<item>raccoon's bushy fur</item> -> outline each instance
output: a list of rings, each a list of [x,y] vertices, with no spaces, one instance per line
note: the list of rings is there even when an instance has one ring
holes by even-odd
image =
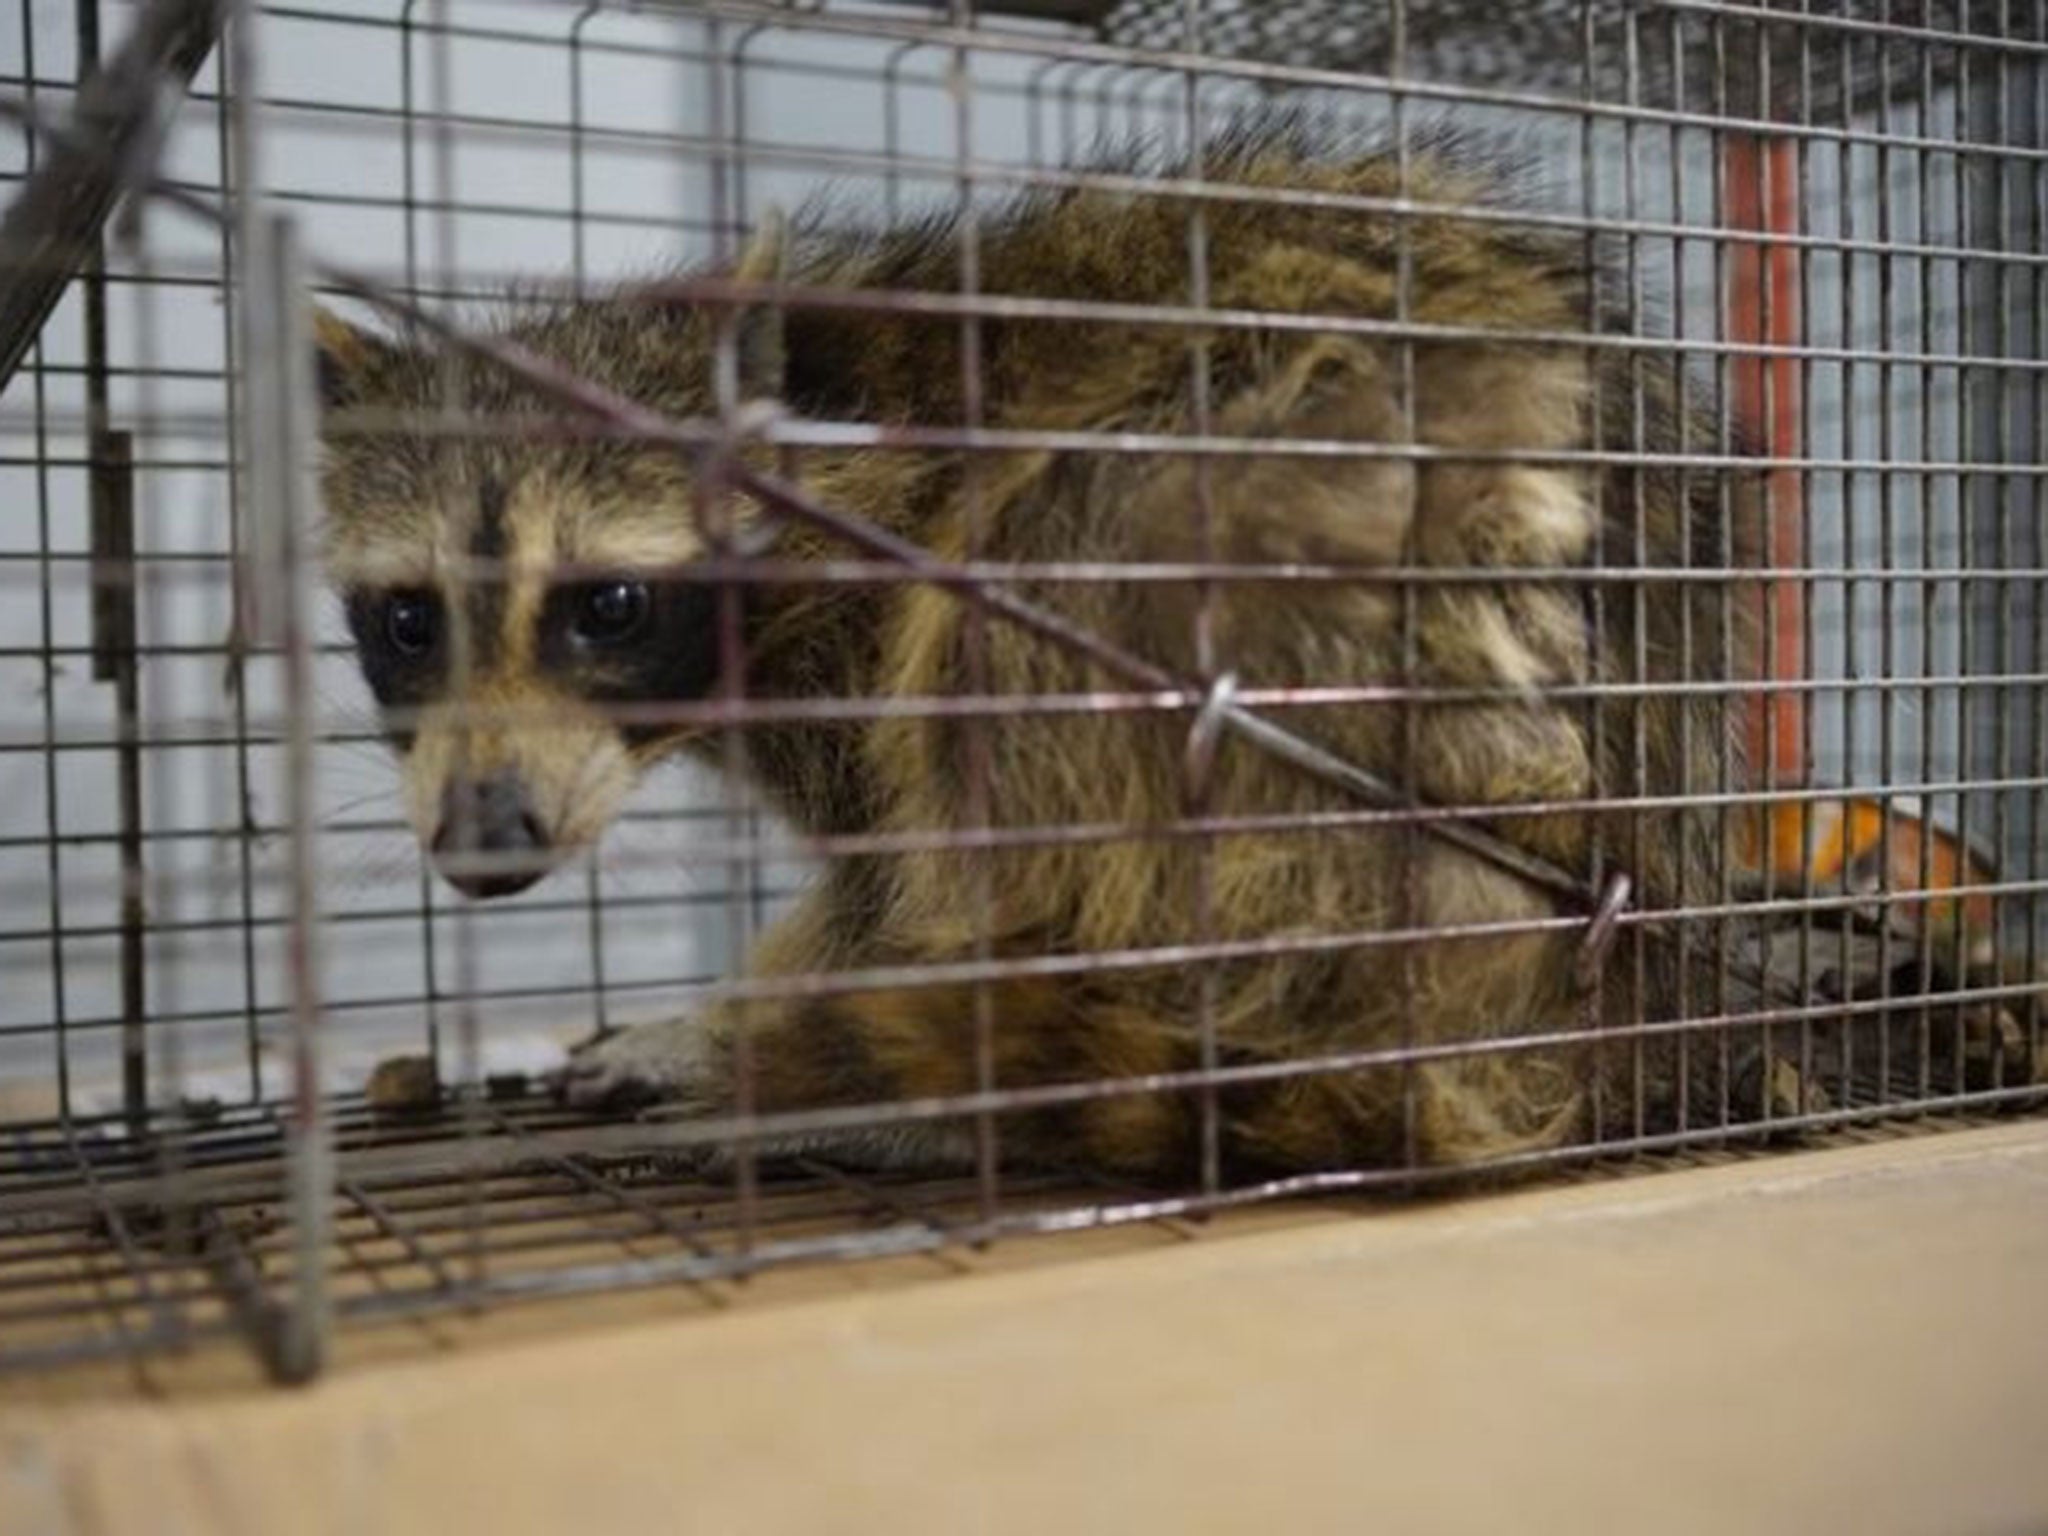
[[[1585,237],[1437,212],[1407,216],[1225,198],[1201,205],[1213,308],[1413,322],[1411,341],[1328,330],[1213,328],[1201,337],[1211,433],[1530,454],[1528,461],[1374,458],[1032,452],[966,458],[883,449],[805,451],[794,470],[809,493],[949,557],[1012,561],[1192,561],[1499,568],[1499,582],[1041,583],[1028,597],[1185,677],[1201,673],[1197,612],[1210,603],[1214,660],[1248,688],[1394,683],[1515,690],[1488,702],[1348,704],[1288,710],[1287,724],[1429,803],[1480,807],[1699,793],[1740,772],[1725,699],[1646,691],[1593,703],[1547,697],[1559,685],[1736,676],[1741,602],[1713,584],[1515,578],[1517,567],[1722,565],[1739,531],[1713,475],[1542,460],[1602,444],[1665,453],[1677,446],[1676,370],[1667,355],[1522,339],[1586,332],[1602,306]],[[1579,911],[1480,858],[1411,830],[1375,828],[1171,838],[839,859],[754,951],[753,971],[770,976],[972,959],[1139,951],[1173,944],[1538,922]],[[509,586],[468,698],[423,694],[406,770],[424,838],[453,762],[507,766],[533,785],[559,847],[593,839],[641,768],[678,747],[719,752],[719,736],[624,740],[572,679],[539,676],[518,627],[542,608],[549,566],[572,557],[663,564],[699,554],[687,466],[666,450],[512,435],[455,445],[335,433],[325,480],[337,581],[355,591],[392,562],[431,582],[478,543],[477,486],[495,486]],[[1186,714],[1082,712],[966,721],[919,718],[750,731],[748,759],[762,789],[798,827],[821,832],[1115,824],[1153,828],[1186,815]],[[1669,1019],[1708,1007],[1713,989],[1666,938],[1617,942],[1592,1004],[1574,976],[1579,926],[1341,947],[1220,962],[1205,973],[1225,1065]],[[1669,1043],[1442,1055],[1421,1065],[1290,1077],[1221,1094],[1226,1151],[1266,1168],[1479,1161],[1588,1135],[1596,1098],[1608,1128],[1675,1112],[1676,1050]],[[969,1092],[978,1087],[974,992],[968,986],[906,986],[719,1009],[597,1041],[571,1063],[568,1091],[587,1101],[647,1090],[728,1111],[732,1031],[752,1031],[756,1105],[766,1112]],[[745,618],[749,693],[768,698],[1080,693],[1115,683],[1061,647],[988,618],[978,673],[967,606],[939,589],[902,585],[751,589]],[[1194,337],[1170,325],[984,318],[979,324],[985,425],[1098,433],[1193,433]],[[1181,963],[992,983],[993,1081],[1000,1087],[1088,1081],[1194,1068],[1205,968]],[[1134,305],[1190,302],[1189,200],[1064,190],[1029,194],[977,220],[981,291]],[[791,306],[781,322],[782,398],[803,415],[886,423],[961,424],[965,413],[959,319]],[[662,411],[693,416],[711,408],[711,325],[706,316],[629,291],[508,322],[516,341]],[[1495,195],[1487,166],[1453,144],[1418,147],[1402,188],[1392,156],[1324,144],[1287,123],[1243,129],[1209,152],[1204,174],[1248,186],[1471,206]],[[1707,812],[1501,817],[1495,832],[1581,874],[1627,868],[1643,910],[1716,895],[1722,850]],[[1110,1096],[1003,1120],[1005,1153],[1150,1177],[1185,1169],[1197,1145],[1193,1094]],[[891,231],[802,223],[773,264],[791,281],[823,287],[958,292],[961,232],[942,218]],[[441,358],[324,326],[332,400],[409,411],[433,400]],[[1248,744],[1225,737],[1203,803],[1209,816],[1285,816],[1354,804]],[[539,413],[536,396],[482,367],[464,370],[471,409]],[[796,559],[844,552],[792,524],[777,552]],[[945,1137],[918,1131],[895,1143],[911,1158],[937,1154]],[[687,643],[715,647],[708,605]],[[977,758],[988,766],[985,806],[969,790]],[[499,727],[467,711],[513,708]]]

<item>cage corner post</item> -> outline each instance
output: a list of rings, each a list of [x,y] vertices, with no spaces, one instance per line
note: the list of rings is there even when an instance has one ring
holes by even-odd
[[[241,282],[235,295],[239,354],[227,360],[243,379],[236,401],[239,448],[230,472],[239,478],[245,519],[235,575],[235,622],[247,646],[271,648],[280,658],[283,711],[279,794],[285,829],[284,987],[290,1046],[287,1084],[285,1198],[291,1217],[292,1265],[287,1292],[263,1311],[256,1344],[273,1376],[284,1382],[310,1381],[325,1365],[332,1319],[327,1269],[335,1179],[331,1125],[321,1092],[320,1027],[325,991],[314,756],[316,743],[312,559],[317,511],[312,471],[318,430],[311,283],[297,220],[270,199],[265,148],[263,9],[258,0],[230,0],[222,61],[223,89],[230,112],[229,148],[233,179],[231,236],[241,244]]]
[[[252,523],[268,530],[256,546],[270,553],[271,566],[251,571],[250,587],[273,595],[255,608],[270,639],[281,649],[286,717],[282,793],[287,829],[288,922],[285,945],[290,1036],[287,1193],[292,1215],[293,1263],[289,1292],[280,1305],[273,1337],[263,1340],[273,1374],[289,1383],[317,1376],[325,1361],[332,1311],[326,1276],[334,1183],[332,1132],[321,1090],[320,1031],[324,990],[314,754],[316,743],[310,554],[313,546],[314,494],[310,470],[316,426],[309,288],[295,219],[266,209],[243,227],[256,241],[243,255],[249,278],[245,317],[247,401]]]

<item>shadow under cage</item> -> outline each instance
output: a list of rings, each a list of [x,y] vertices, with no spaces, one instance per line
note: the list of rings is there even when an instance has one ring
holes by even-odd
[[[1838,1129],[2031,1108],[2048,1076],[2037,1004],[2043,684],[2041,503],[2044,19],[2041,1],[1536,4],[1502,20],[1466,4],[612,5],[22,1],[6,74],[0,629],[0,1367],[153,1354],[238,1331],[285,1377],[317,1370],[334,1325],[526,1297],[667,1283],[715,1289],[760,1268],[1180,1218],[1293,1193],[1415,1190],[1795,1144]]]

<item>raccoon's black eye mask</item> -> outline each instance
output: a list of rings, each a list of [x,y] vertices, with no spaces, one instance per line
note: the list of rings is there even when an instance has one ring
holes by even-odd
[[[631,645],[645,631],[651,615],[652,600],[647,582],[627,579],[617,579],[586,584],[570,590],[573,600],[568,606],[571,639],[590,650],[615,650]]]
[[[697,582],[648,580],[624,575],[552,586],[542,602],[532,654],[537,672],[591,703],[642,705],[694,700],[706,695],[719,674],[715,588]],[[443,596],[429,587],[354,590],[346,597],[346,612],[363,676],[385,711],[415,710],[446,690],[449,618]],[[470,636],[477,666],[491,667],[499,638],[485,624]],[[637,746],[667,734],[658,722],[640,718],[622,725],[622,735]],[[394,739],[402,751],[409,744],[410,732],[394,730]],[[492,603],[479,606],[493,617],[502,610]]]
[[[382,590],[358,589],[346,594],[345,611],[361,671],[378,704],[386,713],[416,709],[436,693],[442,673],[446,623],[444,606],[438,594],[426,588],[399,588]],[[411,730],[395,726],[390,735],[401,751],[410,746]]]
[[[616,577],[551,587],[542,605],[535,651],[537,669],[578,696],[597,704],[645,705],[696,700],[706,695],[718,677],[717,589],[709,584]],[[668,733],[658,722],[640,717],[622,724],[621,731],[631,745],[645,745]]]

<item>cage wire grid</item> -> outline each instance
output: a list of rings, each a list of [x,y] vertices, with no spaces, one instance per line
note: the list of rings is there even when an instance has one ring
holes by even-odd
[[[1821,1132],[2031,1108],[2048,1073],[2036,1008],[2044,683],[2041,588],[2044,0],[1577,3],[1514,8],[1190,0],[993,5],[158,4],[20,0],[6,71],[14,211],[68,151],[117,213],[27,261],[10,211],[4,341],[26,350],[0,401],[0,464],[16,503],[0,563],[0,1369],[159,1353],[217,1334],[247,1335],[281,1376],[316,1372],[337,1324],[543,1295],[731,1279],[770,1265],[899,1255],[1109,1223],[1160,1222],[1295,1193],[1423,1188],[1472,1173],[1417,1161],[1411,1085],[1401,1154],[1374,1164],[1244,1176],[1221,1156],[1221,1097],[1241,1088],[1575,1045],[1650,1051],[1669,1038],[1721,1063],[1716,1100],[1660,1126],[1635,1072],[1574,1136],[1491,1158],[1497,1173],[1779,1144]],[[1220,337],[1317,331],[1415,349],[1499,337],[1415,320],[1405,279],[1388,317],[1233,312],[1209,301],[1208,218],[1247,199],[1411,226],[1427,203],[1207,180],[1200,151],[1234,110],[1278,98],[1404,147],[1437,122],[1516,139],[1544,173],[1531,201],[1462,216],[1597,241],[1617,258],[1619,326],[1535,337],[1635,359],[1632,438],[1549,455],[1567,467],[1762,484],[1758,558],[1645,573],[1629,549],[1528,577],[1582,587],[1595,644],[1617,606],[1694,584],[1759,612],[1756,672],[1683,684],[1742,708],[1752,769],[1669,798],[1710,812],[1723,853],[1717,889],[1645,909],[1624,878],[1638,849],[1598,847],[1590,872],[1531,855],[1500,804],[1426,804],[1317,743],[1318,712],[1499,702],[1499,689],[1451,687],[1402,678],[1235,679],[1214,638],[1222,586],[1359,583],[1358,567],[1231,563],[1206,522],[1215,466],[1252,454],[1431,463],[1431,448],[1231,433],[1200,386],[1184,423],[1148,434],[1005,425],[979,360],[991,329],[1109,320],[1186,339],[1194,380]],[[646,785],[596,856],[503,907],[452,900],[415,852],[352,646],[310,571],[316,426],[307,314],[311,295],[340,314],[424,327],[444,353],[524,379],[561,428],[666,447],[694,466],[708,530],[736,494],[837,542],[828,562],[729,545],[696,571],[721,613],[718,683],[659,716],[714,732],[733,765],[763,729],[946,719],[964,723],[973,825],[789,831],[730,775],[680,770]],[[1248,1064],[1223,1050],[1214,976],[1262,957],[1422,947],[1513,933],[1561,935],[1638,975],[1666,943],[1719,949],[1718,985],[1619,1032],[1585,1005],[1533,1034],[1330,1046]],[[966,992],[964,1092],[755,1115],[744,1044],[736,1115],[593,1115],[556,1102],[537,1079],[579,1035],[706,1005],[943,986]],[[666,280],[671,293],[722,315],[719,410],[678,418],[471,330],[472,306],[519,280],[544,297],[671,269],[724,273],[766,217],[820,189],[891,218],[951,208],[969,232],[947,288],[834,290],[710,275]],[[1188,461],[1202,558],[1134,563],[941,557],[806,487],[806,462],[859,446],[958,459],[970,508],[1006,454]],[[1096,667],[1078,694],[750,698],[737,594],[796,581],[833,593],[934,586],[961,603],[972,654],[1017,628]],[[1228,839],[1339,838],[1371,830],[1456,846],[1547,891],[1555,914],[1452,931],[1337,912],[1247,938],[1216,933],[1215,849]],[[738,318],[746,304],[955,321],[961,333],[960,419],[888,422],[747,410],[737,391]],[[938,851],[981,869],[973,940],[947,961],[745,979],[744,955],[823,866]],[[1100,190],[1186,209],[1186,287],[1173,303],[983,292],[974,233],[994,198],[1031,188]],[[989,930],[996,851],[1152,838],[1195,849],[1187,937],[1113,952],[999,953]],[[992,720],[1165,715],[1185,726],[1186,799],[1164,823],[1004,824],[982,730]],[[1184,1059],[1117,1079],[1014,1084],[996,1078],[1000,986],[1154,968],[1197,976]],[[1004,1132],[1023,1113],[1145,1095],[1181,1095],[1202,1134],[1188,1177],[1164,1186],[1011,1167]],[[761,1154],[763,1136],[941,1122],[972,1129],[973,1169],[944,1177]],[[1076,623],[1049,593],[1191,589],[1199,666],[1185,674]],[[1217,811],[1201,793],[1223,747],[1271,755],[1333,793],[1317,810]],[[1679,359],[1709,440],[1646,443],[1640,380],[1655,361]],[[1394,565],[1368,573],[1402,591],[1501,584],[1501,570]],[[1103,169],[1092,148],[1142,134],[1182,171]],[[1585,680],[1541,690],[1587,712],[1631,684]],[[1525,812],[1597,817],[1613,785]]]

